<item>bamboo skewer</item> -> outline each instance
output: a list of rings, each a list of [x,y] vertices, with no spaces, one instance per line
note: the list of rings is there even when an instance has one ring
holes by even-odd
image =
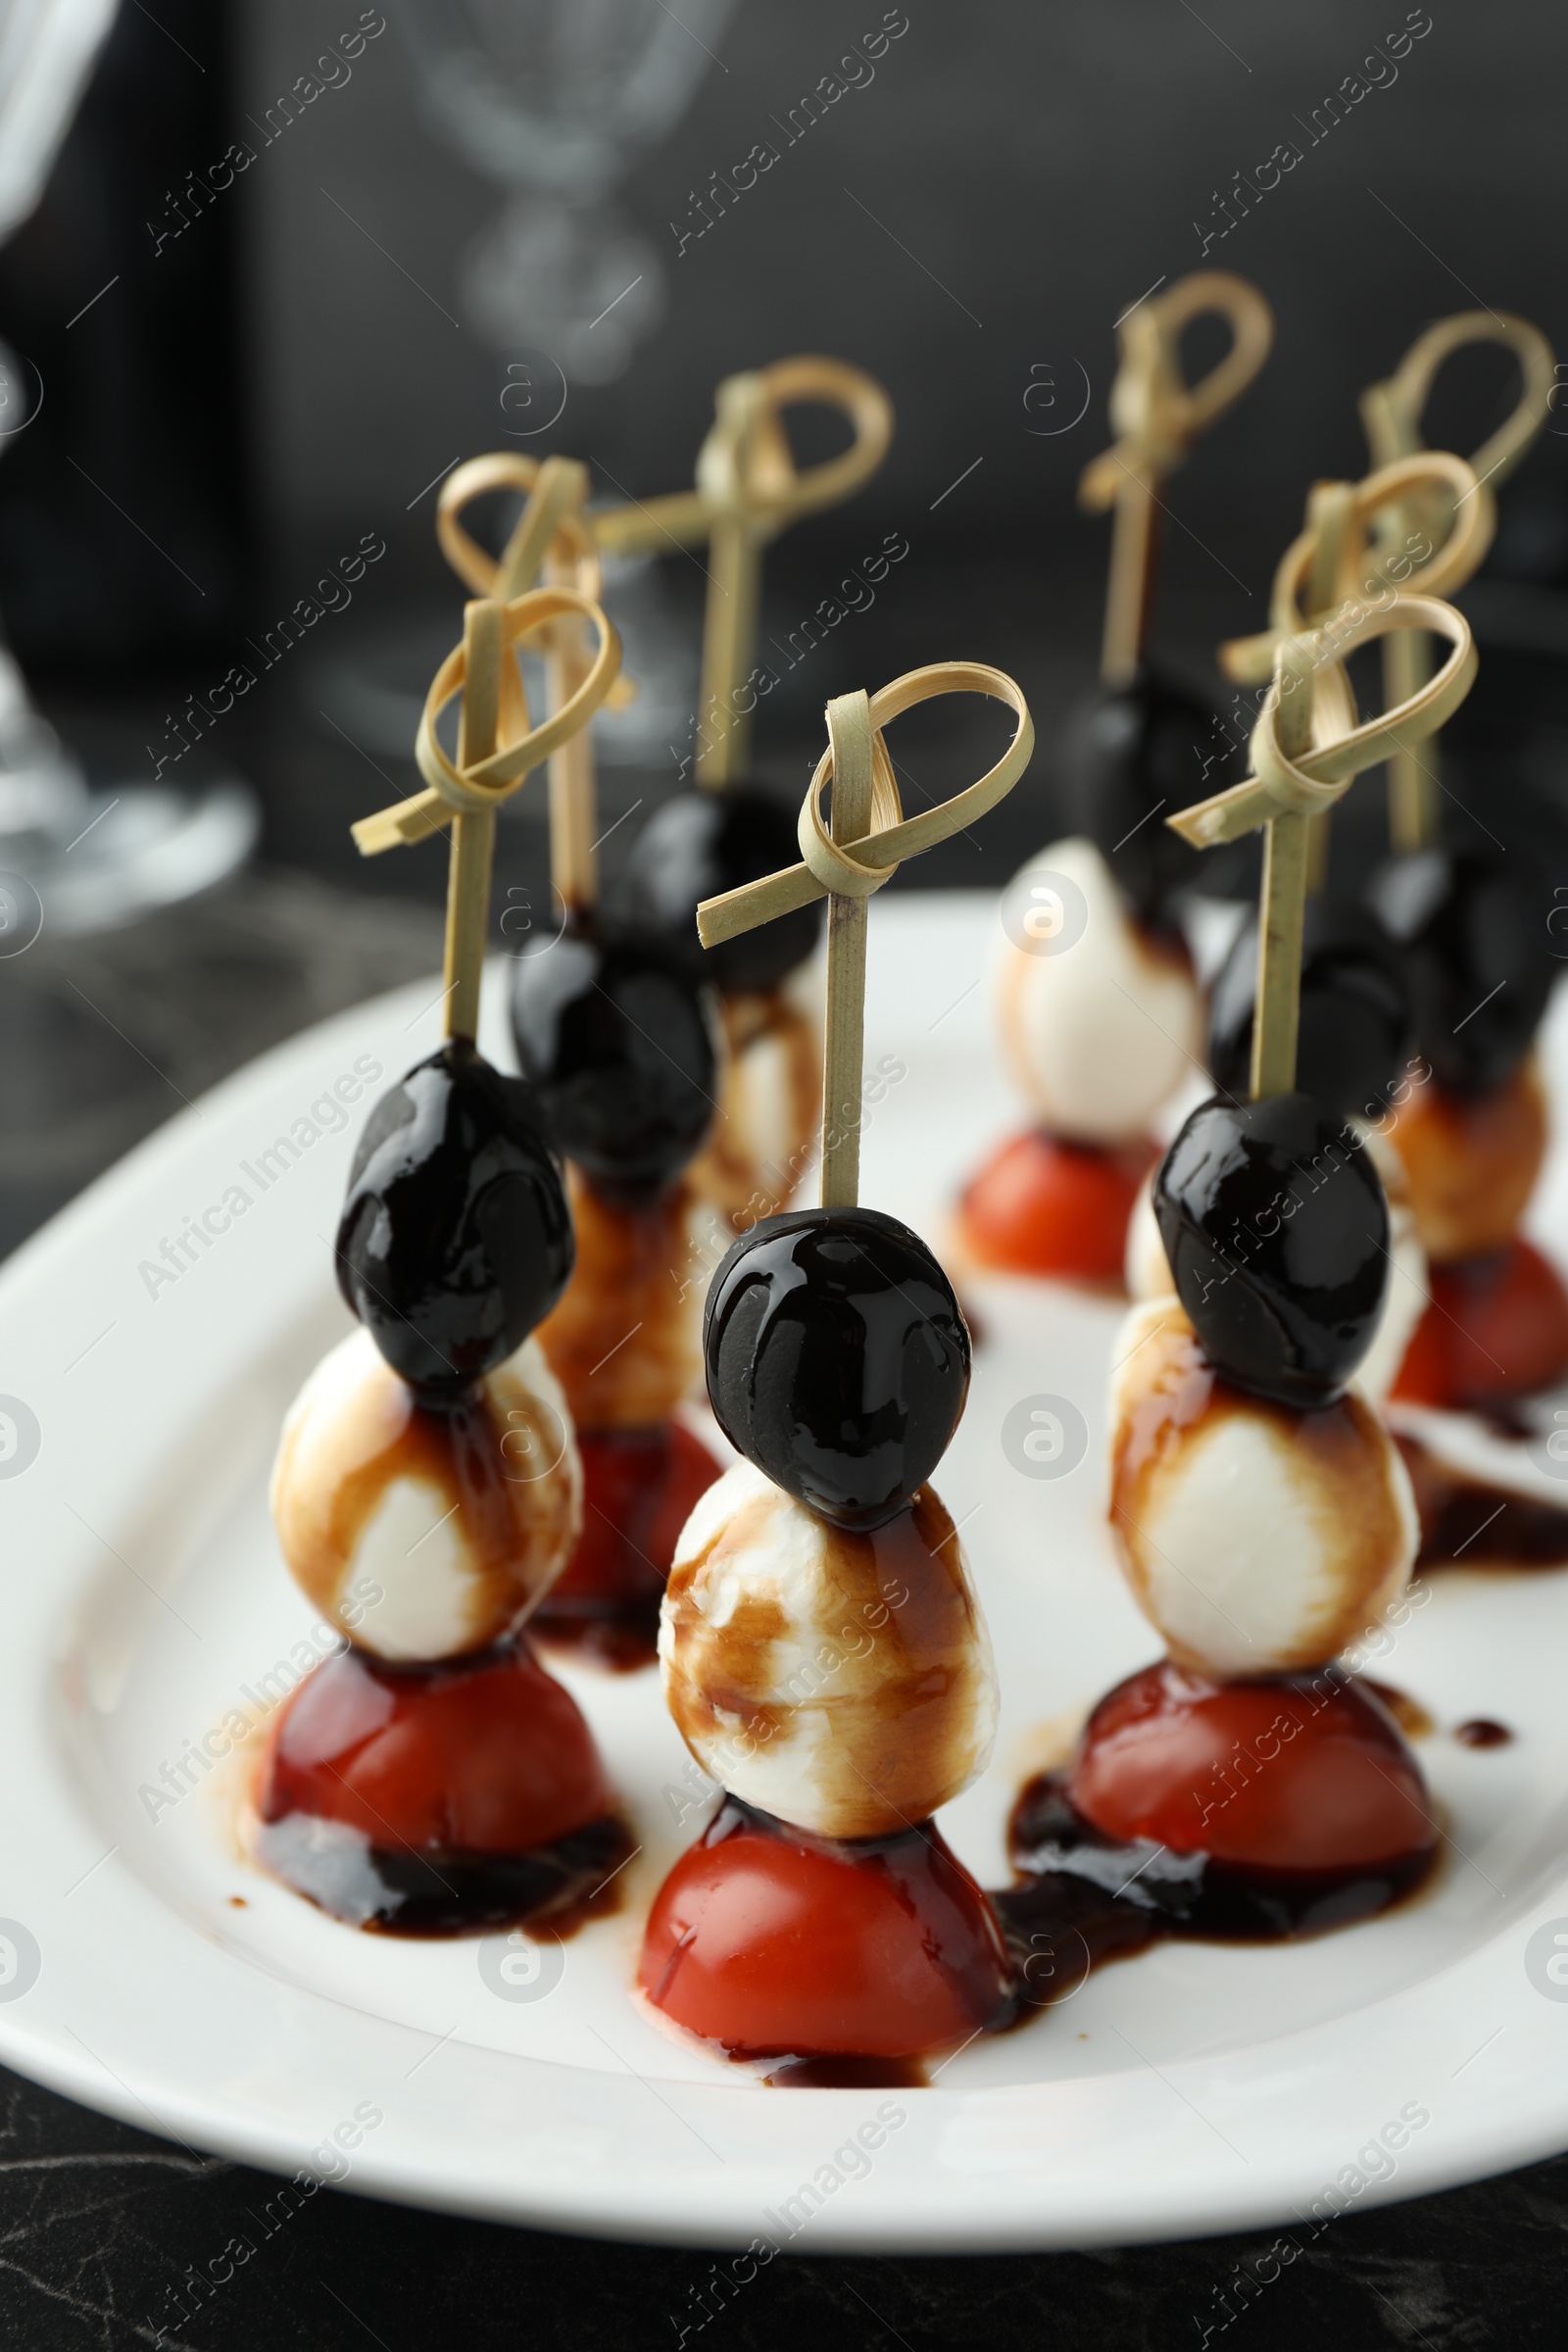
[[[804,861],[702,904],[697,918],[700,939],[708,948],[824,896],[830,900],[827,1003],[824,1031],[821,1199],[824,1207],[854,1206],[858,1199],[862,1072],[865,948],[869,897],[890,878],[900,862],[961,830],[997,804],[1024,772],[1032,753],[1035,733],[1024,697],[1012,678],[987,665],[962,662],[931,665],[899,678],[869,698],[861,690],[837,698],[826,707],[829,742],[807,792],[798,826]],[[1019,721],[1005,754],[985,775],[948,801],[906,819],[881,729],[915,704],[952,692],[980,692],[1004,701]],[[824,827],[819,796],[832,779],[831,823]]]
[[[1542,330],[1517,316],[1478,310],[1438,321],[1411,345],[1392,377],[1369,387],[1360,400],[1361,418],[1375,463],[1382,465],[1422,451],[1421,419],[1436,376],[1450,354],[1475,342],[1495,342],[1515,353],[1522,371],[1521,397],[1513,412],[1472,457],[1473,486],[1456,500],[1441,495],[1414,501],[1386,514],[1384,529],[1388,542],[1425,532],[1441,550],[1456,527],[1460,503],[1469,498],[1486,507],[1489,542],[1495,524],[1494,489],[1518,464],[1544,424],[1556,383],[1554,354]],[[1388,778],[1390,836],[1395,849],[1405,853],[1428,846],[1440,834],[1441,746],[1433,736],[1420,762],[1407,749],[1391,757]],[[1410,699],[1426,683],[1431,671],[1432,648],[1422,632],[1410,632],[1385,642],[1383,660],[1385,704]]]
[[[749,755],[751,712],[741,705],[756,654],[763,550],[792,522],[848,499],[879,466],[892,438],[893,410],[883,388],[861,370],[828,357],[805,355],[721,380],[715,392],[715,420],[698,455],[697,488],[583,514],[581,501],[563,496],[553,511],[557,523],[580,517],[594,551],[631,555],[709,545],[696,781],[716,790],[741,776]],[[549,468],[568,464],[497,453],[455,469],[442,486],[437,528],[449,561],[475,593],[514,595],[533,583],[553,542],[545,497]],[[468,499],[504,486],[538,492],[542,504],[527,542],[520,524],[499,564],[466,532],[458,516]],[[804,402],[838,409],[852,425],[852,445],[837,458],[800,471],[795,466],[782,420],[784,409]]]
[[[1119,325],[1120,364],[1110,397],[1110,419],[1119,441],[1087,467],[1080,481],[1079,502],[1088,512],[1114,511],[1101,667],[1102,683],[1114,688],[1129,684],[1142,664],[1153,599],[1164,481],[1186,457],[1193,443],[1242,393],[1260,368],[1272,343],[1273,323],[1268,305],[1255,289],[1228,271],[1195,271],[1159,296],[1137,304]],[[1192,389],[1182,381],[1179,334],[1194,318],[1214,312],[1228,319],[1234,340],[1223,361]]]
[[[496,819],[494,808],[456,813],[452,825],[444,961],[446,1037],[477,1041],[484,940],[488,921]],[[465,608],[465,674],[458,753],[459,768],[466,769],[489,758],[496,748],[500,711],[502,605],[489,600],[471,602]]]
[[[739,711],[740,688],[751,668],[760,605],[762,552],[767,534],[760,519],[768,491],[775,501],[786,493],[793,470],[788,445],[760,374],[728,377],[716,390],[716,423],[698,460],[698,481],[715,503],[709,543],[709,586],[706,598],[695,779],[700,788],[717,791],[740,774],[750,751],[750,714]]]
[[[1282,808],[1266,822],[1260,907],[1258,964],[1249,1091],[1254,1101],[1294,1091],[1298,1049],[1299,983],[1306,899],[1309,828],[1325,826],[1328,815]],[[1310,661],[1300,659],[1298,638],[1289,654],[1282,654],[1277,689],[1278,705],[1275,739],[1282,756],[1293,763],[1311,748],[1313,676]]]
[[[513,598],[534,586],[543,572],[555,584],[568,584],[597,603],[601,588],[599,560],[583,511],[590,483],[587,468],[580,462],[555,456],[539,462],[502,452],[456,468],[442,486],[436,525],[444,552],[465,581],[488,594]],[[591,728],[574,731],[550,757],[549,777],[552,889],[568,913],[583,913],[598,901],[595,767]],[[594,666],[582,616],[568,612],[544,637],[547,694],[552,713],[566,707]],[[499,560],[485,556],[458,519],[462,510],[473,497],[501,488],[524,491],[525,505]],[[621,704],[631,691],[630,681],[618,676],[607,701]]]
[[[443,662],[428,691],[415,747],[425,789],[355,824],[352,833],[363,855],[373,856],[452,826],[445,954],[445,1035],[475,1040],[487,924],[496,813],[501,804],[589,722],[615,683],[621,656],[617,634],[597,603],[569,585],[535,588],[505,602],[487,595],[466,606],[463,643]],[[570,697],[537,727],[531,724],[514,653],[519,644],[549,635],[566,619],[577,629],[589,622],[598,636],[598,651]],[[436,724],[447,704],[462,694],[457,760],[447,758]]]
[[[1464,615],[1434,596],[1404,593],[1344,618],[1280,639],[1274,651],[1274,683],[1250,738],[1253,774],[1237,786],[1173,814],[1164,821],[1200,850],[1237,839],[1261,825],[1267,828],[1259,931],[1259,966],[1250,1086],[1254,1100],[1293,1090],[1295,1082],[1307,824],[1343,795],[1356,774],[1428,738],[1457,710],[1474,680],[1478,662]],[[1354,649],[1398,630],[1426,630],[1446,639],[1451,649],[1442,667],[1405,702],[1330,738],[1315,720],[1335,672]],[[1349,694],[1342,675],[1336,694]]]
[[[549,820],[552,887],[566,915],[582,915],[598,903],[596,768],[592,725],[577,730],[552,755],[549,765]],[[586,628],[581,618],[566,614],[552,629],[547,644],[546,668],[549,708],[554,711],[565,708],[592,669]],[[580,590],[598,599],[601,585],[599,561],[589,544],[572,555],[551,561],[552,577],[567,578]],[[573,465],[573,491],[565,512],[582,530],[582,511],[588,485],[586,468]]]
[[[821,1202],[824,1207],[856,1204],[858,1190],[859,1105],[862,1081],[865,962],[869,898],[832,893],[829,898],[823,1070],[823,1127],[821,1151]],[[840,848],[854,847],[870,831],[872,818],[873,738],[867,695],[860,689],[828,703],[826,711],[832,758],[831,839]]]
[[[1318,482],[1309,493],[1304,526],[1276,568],[1271,594],[1271,627],[1263,633],[1223,643],[1217,652],[1220,670],[1235,681],[1256,684],[1271,673],[1280,645],[1315,625],[1339,637],[1373,597],[1385,601],[1396,593],[1392,566],[1403,562],[1405,593],[1445,595],[1470,577],[1490,546],[1495,510],[1472,496],[1477,480],[1468,463],[1446,452],[1421,452],[1382,466],[1359,483]],[[1372,536],[1386,515],[1407,512],[1411,501],[1441,499],[1450,504],[1455,522],[1446,540],[1419,563],[1390,552],[1390,541],[1379,536],[1377,556],[1371,554]],[[1314,701],[1315,737],[1320,744],[1346,736],[1357,723],[1353,694],[1342,664],[1333,662],[1319,674]],[[1424,633],[1410,628],[1385,639],[1384,679],[1411,678],[1407,691],[1385,702],[1390,709],[1411,701],[1430,676],[1430,662],[1421,676],[1388,649],[1424,642]],[[1323,887],[1327,872],[1331,812],[1326,807],[1310,818],[1306,854],[1307,895]],[[1416,754],[1405,755],[1417,769]]]

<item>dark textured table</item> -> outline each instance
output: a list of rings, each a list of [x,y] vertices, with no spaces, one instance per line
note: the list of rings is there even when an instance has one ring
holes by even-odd
[[[1171,2352],[1182,2346],[1412,2348],[1561,2346],[1568,2273],[1568,2157],[1470,2189],[1337,2220],[1315,2236],[1301,2227],[1171,2246],[1004,2258],[777,2258],[742,2285],[718,2285],[712,2256],[700,2250],[597,2243],[412,2212],[324,2189],[283,2218],[272,2179],[187,2152],[83,2111],[13,2077],[0,2077],[0,2341],[27,2352],[111,2352],[160,2344],[169,2352],[251,2352],[284,2346],[318,2352],[419,2352],[442,2340],[474,2352],[516,2352],[516,2347],[702,2347],[739,2352],[789,2342],[837,2347],[1086,2347]]]

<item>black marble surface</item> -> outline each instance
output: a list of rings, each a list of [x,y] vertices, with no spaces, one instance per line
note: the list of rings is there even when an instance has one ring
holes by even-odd
[[[1339,2218],[1317,2232],[1300,2226],[1175,2245],[1017,2257],[776,2258],[740,2286],[716,2283],[714,2257],[700,2250],[594,2242],[403,2210],[325,2188],[283,2215],[273,2179],[158,2141],[0,2073],[0,2342],[31,2352],[248,2351],[287,2346],[306,2352],[419,2352],[444,2341],[473,2352],[517,2352],[517,2347],[680,2347],[745,2352],[786,2343],[847,2348],[981,2346],[1018,2352],[1176,2352],[1179,2347],[1408,2347],[1410,2352],[1561,2345],[1568,2272],[1568,2157],[1467,2190]],[[191,2275],[218,2270],[223,2283],[193,2287]]]

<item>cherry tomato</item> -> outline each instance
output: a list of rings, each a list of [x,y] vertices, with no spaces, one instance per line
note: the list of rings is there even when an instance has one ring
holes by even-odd
[[[375,1847],[522,1854],[614,1811],[615,1801],[585,1721],[569,1693],[520,1644],[435,1667],[392,1666],[352,1648],[325,1660],[289,1697],[275,1731],[258,1808],[265,1823],[295,1813],[332,1820],[363,1833]]]
[[[1385,1862],[1430,1847],[1438,1837],[1419,1766],[1387,1708],[1363,1687],[1333,1668],[1252,1681],[1213,1684],[1162,1660],[1121,1683],[1093,1711],[1066,1790],[1077,1810],[1104,1835],[1120,1841],[1151,1838],[1174,1853],[1203,1851],[1222,1863],[1262,1869],[1319,1871]]]
[[[960,1204],[960,1232],[970,1253],[982,1266],[1098,1283],[1120,1279],[1130,1217],[1141,1183],[1160,1149],[1150,1139],[1114,1151],[1064,1141],[1036,1128],[1004,1144],[967,1186]]]
[[[1551,1388],[1568,1373],[1568,1294],[1554,1266],[1531,1244],[1516,1235],[1505,1247],[1487,1255],[1429,1267],[1432,1299],[1415,1331],[1391,1393],[1394,1398],[1456,1410]]]
[[[654,1902],[640,1966],[640,1984],[656,2006],[684,2028],[739,2056],[840,2053],[910,2057],[945,2047],[1006,2016],[1010,1976],[998,1926],[985,1895],[929,1822],[892,1838],[843,1843],[808,1836],[728,1798],[702,1839],[677,1862]]]

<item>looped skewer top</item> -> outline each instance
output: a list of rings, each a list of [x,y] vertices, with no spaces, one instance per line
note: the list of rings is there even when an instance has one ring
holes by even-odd
[[[1474,494],[1478,483],[1470,464],[1450,453],[1435,451],[1406,456],[1354,482],[1318,482],[1310,493],[1305,525],[1277,565],[1271,595],[1269,629],[1221,644],[1217,658],[1222,673],[1237,682],[1256,683],[1270,676],[1281,641],[1320,625],[1339,610],[1352,615],[1361,597],[1398,593],[1445,597],[1470,579],[1492,544],[1495,513]],[[1401,559],[1392,552],[1370,561],[1371,577],[1355,578],[1367,563],[1371,526],[1377,516],[1404,508],[1412,496],[1428,490],[1446,492],[1454,499],[1455,527],[1441,547],[1431,546],[1420,563],[1405,555],[1406,575],[1396,580],[1390,566]]]
[[[1422,449],[1421,419],[1437,374],[1453,352],[1479,342],[1494,342],[1511,351],[1519,361],[1522,375],[1521,396],[1511,415],[1474,453],[1469,463],[1489,500],[1492,486],[1511,472],[1545,423],[1557,378],[1552,347],[1541,329],[1517,315],[1476,310],[1437,321],[1414,341],[1391,377],[1369,387],[1361,396],[1360,413],[1374,462],[1381,465]]]
[[[1265,299],[1244,279],[1223,270],[1200,270],[1185,276],[1163,294],[1136,305],[1119,325],[1120,364],[1109,400],[1110,420],[1118,441],[1087,466],[1079,484],[1079,505],[1092,513],[1115,507],[1115,520],[1102,657],[1102,678],[1110,687],[1128,684],[1140,664],[1152,596],[1155,525],[1160,483],[1184,461],[1194,443],[1248,387],[1268,355],[1273,335],[1273,318]],[[1230,351],[1206,376],[1190,388],[1181,374],[1180,334],[1194,318],[1212,312],[1227,319],[1233,336]]]
[[[1438,321],[1415,340],[1391,377],[1366,389],[1359,410],[1375,463],[1385,463],[1422,450],[1422,416],[1437,375],[1450,355],[1471,344],[1494,342],[1512,352],[1521,365],[1521,397],[1512,413],[1470,458],[1476,485],[1457,499],[1446,486],[1415,495],[1401,510],[1389,509],[1383,519],[1383,532],[1392,537],[1419,526],[1441,549],[1455,535],[1465,500],[1484,511],[1494,528],[1494,488],[1518,463],[1546,420],[1557,376],[1551,345],[1537,326],[1514,315],[1476,310]],[[1422,763],[1401,753],[1390,760],[1388,782],[1391,835],[1396,849],[1409,851],[1427,845],[1439,831],[1439,747],[1434,740]],[[1431,650],[1420,633],[1405,633],[1388,641],[1384,653],[1384,694],[1389,704],[1407,698],[1426,673]]]
[[[364,856],[421,839],[461,815],[491,814],[544,761],[583,726],[606,700],[619,670],[620,645],[617,633],[598,603],[575,589],[564,586],[533,589],[504,605],[488,601],[466,611],[500,616],[465,633],[466,639],[442,662],[427,695],[416,742],[416,759],[427,789],[353,825],[353,835]],[[598,634],[598,651],[587,677],[562,708],[537,727],[532,727],[515,662],[502,659],[507,650],[541,634],[566,613],[586,619]],[[442,710],[458,695],[494,701],[497,747],[468,762],[452,760],[440,743],[435,728]]]
[[[698,911],[699,935],[708,948],[794,908],[829,895],[867,897],[892,877],[902,859],[930,848],[974,822],[1004,798],[1024,771],[1033,753],[1034,727],[1022,691],[1010,677],[985,663],[958,662],[929,665],[900,677],[866,700],[873,736],[872,824],[856,834],[836,836],[822,821],[819,797],[834,773],[833,744],[822,755],[804,800],[799,828],[804,862],[703,903]],[[919,703],[953,692],[978,692],[1004,701],[1017,713],[1018,727],[1004,755],[985,775],[948,801],[905,819],[880,729]],[[848,856],[845,841],[854,842],[858,855]]]
[[[1275,680],[1250,740],[1253,775],[1236,786],[1171,815],[1165,821],[1195,847],[1205,848],[1238,838],[1285,810],[1310,815],[1334,805],[1358,772],[1381,763],[1395,751],[1416,744],[1443,725],[1468,694],[1478,666],[1469,623],[1455,608],[1430,595],[1396,594],[1386,606],[1364,608],[1342,626],[1332,622],[1284,639],[1275,650]],[[1310,706],[1314,676],[1364,644],[1410,627],[1445,636],[1451,650],[1441,669],[1406,701],[1331,742],[1310,749],[1283,743],[1284,717],[1298,696]]]
[[[713,789],[735,779],[745,762],[751,712],[737,707],[757,638],[761,549],[795,520],[848,499],[880,465],[891,440],[894,410],[883,388],[865,372],[828,356],[802,355],[721,380],[715,391],[715,419],[697,457],[696,488],[583,514],[586,470],[566,460],[536,461],[499,452],[454,469],[439,495],[437,529],[447,559],[476,593],[513,596],[532,584],[549,549],[555,573],[598,597],[600,578],[562,567],[579,550],[632,555],[710,543],[696,781]],[[839,409],[855,436],[840,456],[803,470],[796,467],[782,418],[787,407],[808,403]],[[528,492],[531,503],[499,564],[474,542],[458,517],[470,499],[503,487]],[[551,469],[570,466],[581,490],[552,482]]]
[[[1241,396],[1267,359],[1274,334],[1269,304],[1248,281],[1226,270],[1202,270],[1190,273],[1164,294],[1138,304],[1119,327],[1121,364],[1110,394],[1110,417],[1118,442],[1088,465],[1080,480],[1079,499],[1085,511],[1101,512],[1112,504],[1127,473],[1166,475],[1186,458],[1196,440]],[[1195,385],[1189,387],[1181,376],[1179,338],[1184,327],[1205,313],[1224,317],[1232,327],[1233,343],[1219,364]]]
[[[620,640],[597,601],[598,567],[576,513],[586,492],[586,470],[572,461],[549,460],[531,469],[528,501],[499,566],[456,523],[457,509],[480,487],[517,486],[511,460],[476,460],[449,481],[438,507],[438,536],[462,576],[485,592],[465,608],[463,643],[442,663],[426,697],[416,740],[416,760],[426,788],[352,827],[361,854],[370,857],[451,825],[445,954],[445,1031],[448,1038],[476,1039],[497,809],[535,767],[550,760],[553,773],[584,755],[587,727],[620,674]],[[556,710],[539,727],[532,726],[516,648],[537,636],[547,649]],[[436,730],[444,708],[462,695],[457,760],[447,755]],[[560,565],[574,576],[541,588],[532,584],[560,539],[564,544]],[[591,663],[580,650],[586,622],[596,631],[599,649]],[[585,564],[593,593],[576,583]]]
[[[790,523],[849,497],[879,466],[891,439],[894,416],[889,398],[874,379],[837,360],[808,355],[725,379],[716,387],[714,422],[697,457],[695,492],[688,501],[658,500],[595,519],[600,544],[625,550],[695,536],[708,538],[709,555],[695,779],[700,787],[717,789],[740,778],[749,752],[751,710],[742,706],[756,647],[761,589],[761,550]],[[837,407],[850,420],[855,437],[840,457],[803,471],[796,469],[783,420],[784,408],[806,401]]]
[[[1270,630],[1220,646],[1217,662],[1225,676],[1254,684],[1270,676],[1279,644],[1330,619],[1341,629],[1365,608],[1364,597],[1387,603],[1394,593],[1446,595],[1467,581],[1484,558],[1493,538],[1496,514],[1467,462],[1447,452],[1424,451],[1394,461],[1356,483],[1321,481],[1309,492],[1305,526],[1279,563],[1272,587]],[[1384,702],[1391,707],[1409,700],[1429,672],[1424,633],[1404,628],[1384,639]],[[1344,666],[1336,662],[1319,676],[1314,718],[1319,743],[1349,734],[1356,724],[1354,702]],[[1391,791],[1397,805],[1401,791],[1429,801],[1428,770],[1437,749],[1432,742],[1424,763],[1406,747],[1390,755]],[[1443,538],[1409,532],[1400,545],[1396,536],[1419,510],[1437,497],[1447,503],[1453,525]],[[1327,876],[1329,842],[1325,810],[1325,821],[1313,828],[1308,853],[1308,889],[1319,889]],[[1411,549],[1418,542],[1424,552],[1416,562]],[[1379,553],[1368,556],[1375,531]]]
[[[507,602],[535,585],[543,572],[598,600],[602,591],[598,551],[583,511],[589,485],[587,468],[578,461],[555,457],[538,460],[510,452],[496,452],[460,464],[444,478],[438,497],[436,524],[438,543],[452,567],[474,594]],[[471,536],[461,519],[463,510],[477,497],[500,490],[519,492],[527,502],[500,559],[490,556]]]
[[[821,1199],[824,1207],[854,1206],[858,1197],[866,923],[870,898],[895,872],[900,861],[953,835],[994,807],[1022,775],[1032,754],[1035,731],[1023,694],[1013,680],[986,664],[961,662],[930,665],[899,678],[869,698],[862,690],[835,698],[827,707],[829,742],[807,792],[798,824],[803,862],[702,904],[697,928],[705,946],[711,946],[825,895],[829,901],[827,998],[824,1040]],[[938,695],[968,691],[994,696],[1011,707],[1019,722],[1005,754],[985,775],[945,803],[906,820],[881,728],[902,712]],[[823,822],[820,796],[829,779],[833,785],[830,823]]]
[[[1387,605],[1283,639],[1276,649],[1274,681],[1250,739],[1253,773],[1247,781],[1165,819],[1194,847],[1209,848],[1264,825],[1266,836],[1259,930],[1259,966],[1252,1038],[1251,1090],[1254,1100],[1294,1090],[1309,824],[1343,794],[1354,776],[1432,735],[1463,701],[1477,673],[1476,654],[1468,623],[1454,608],[1432,596],[1395,595]],[[1350,698],[1342,661],[1357,646],[1398,631],[1428,630],[1448,641],[1451,653],[1435,676],[1378,718],[1339,732],[1339,711]],[[1338,680],[1333,728],[1314,727],[1314,686],[1320,672]]]
[[[455,468],[442,485],[437,507],[437,535],[445,556],[466,584],[483,596],[510,600],[534,587],[542,575],[549,585],[573,588],[598,605],[602,591],[601,560],[583,510],[589,487],[588,468],[578,461],[556,457],[539,460],[510,452],[489,454]],[[595,782],[591,729],[576,728],[550,758],[550,839],[552,887],[565,908],[582,911],[597,898]],[[583,624],[570,617],[546,632],[542,641],[551,706],[558,712],[567,707],[590,673]],[[525,503],[498,561],[477,544],[460,518],[472,499],[500,489],[521,493]],[[608,708],[622,709],[636,689],[622,672],[614,677],[604,700]]]
[[[497,808],[533,770],[586,727],[616,677],[620,659],[619,638],[596,601],[569,587],[535,588],[506,604],[493,599],[474,600],[466,607],[464,642],[441,664],[427,696],[416,739],[416,758],[427,789],[353,827],[362,854],[374,855],[451,824],[452,831],[445,954],[445,1030],[448,1038],[476,1039]],[[560,625],[564,618],[593,624],[599,639],[598,654],[578,687],[541,726],[532,727],[514,651],[517,644]],[[446,705],[460,693],[463,702],[457,760],[451,760],[439,742],[435,725]]]
[[[716,519],[736,517],[756,540],[769,539],[803,516],[839,504],[866,481],[885,457],[893,433],[893,404],[876,380],[848,363],[823,355],[802,355],[721,380],[715,391],[715,420],[696,459],[696,488],[598,512],[588,517],[597,546],[609,553],[646,553],[670,544],[693,545],[710,536]],[[801,471],[795,466],[781,418],[785,408],[808,403],[839,409],[851,424],[855,439],[840,456]]]

